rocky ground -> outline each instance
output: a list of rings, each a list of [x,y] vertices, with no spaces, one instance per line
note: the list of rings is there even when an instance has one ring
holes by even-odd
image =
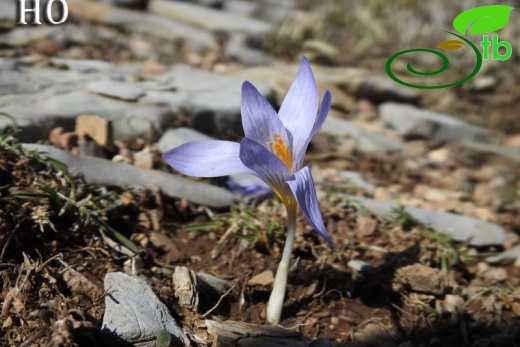
[[[385,60],[398,50],[438,44],[463,6],[442,1],[332,1],[204,0],[192,1],[150,0],[146,11],[116,6],[117,1],[66,0],[71,14],[63,26],[15,26],[15,6],[7,2],[0,5],[0,271],[2,302],[0,344],[7,346],[115,346],[111,330],[123,339],[138,346],[451,346],[520,346],[520,238],[520,108],[519,28],[514,19],[499,35],[516,49],[509,61],[486,61],[477,77],[462,85],[442,90],[411,89],[392,82],[384,71]],[[284,240],[285,210],[279,201],[242,196],[239,189],[249,182],[240,176],[207,180],[181,176],[164,163],[159,154],[185,142],[210,138],[241,140],[240,89],[244,80],[250,80],[275,106],[279,106],[293,79],[302,54],[309,57],[321,93],[332,91],[332,111],[311,145],[305,161],[312,165],[325,224],[337,248],[330,250],[300,215],[281,327],[265,326],[265,308]],[[470,68],[463,52],[454,63],[453,76],[463,75]]]

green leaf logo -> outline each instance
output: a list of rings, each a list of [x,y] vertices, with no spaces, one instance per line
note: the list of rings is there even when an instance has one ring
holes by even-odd
[[[506,26],[509,20],[509,14],[514,8],[514,7],[502,5],[487,5],[467,10],[459,14],[453,21],[453,25],[456,30],[463,35],[465,35],[468,28],[470,34],[484,34],[498,30]]]

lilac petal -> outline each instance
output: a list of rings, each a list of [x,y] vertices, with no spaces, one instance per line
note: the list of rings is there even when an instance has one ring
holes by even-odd
[[[202,177],[212,177],[225,176],[233,174],[242,173],[254,174],[251,170],[246,167],[239,158],[240,144],[235,142],[210,140],[212,141],[207,141],[189,142],[166,152],[162,156],[165,161],[176,170],[187,175]]]
[[[295,79],[288,92],[284,100],[278,113],[283,123],[292,137],[293,158],[295,158],[309,137],[316,119],[318,108],[318,93],[316,83],[309,63],[305,56],[301,60],[301,64]]]
[[[303,165],[303,160],[309,144],[313,137],[319,130],[323,124],[326,118],[331,106],[331,99],[332,97],[330,91],[327,90],[324,95],[318,115],[309,137],[302,147],[300,151],[296,155],[294,160],[294,164],[296,169],[295,171]]]
[[[265,181],[279,196],[283,200],[287,191],[285,182],[291,175],[289,169],[281,160],[259,143],[248,138],[244,138],[240,144],[240,152],[239,156],[244,165],[253,171],[255,175]]]
[[[241,108],[242,120],[245,136],[262,145],[269,150],[270,148],[267,142],[275,140],[274,135],[275,133],[279,134],[282,140],[289,145],[289,143],[286,130],[278,115],[271,105],[258,91],[250,82],[247,81],[242,84],[242,95]]]
[[[333,248],[333,244],[331,239],[325,228],[320,211],[313,179],[309,167],[307,166],[294,174],[294,178],[288,181],[287,182],[297,201],[302,211],[313,228],[324,238],[331,248]]]

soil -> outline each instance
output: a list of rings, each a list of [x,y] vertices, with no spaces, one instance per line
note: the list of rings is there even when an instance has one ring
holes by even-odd
[[[137,273],[150,281],[159,297],[180,319],[183,326],[189,327],[215,305],[217,297],[203,298],[197,312],[181,308],[174,295],[171,276],[176,265],[234,281],[238,289],[224,299],[208,317],[217,320],[231,320],[263,324],[270,285],[248,285],[249,279],[265,271],[275,272],[283,243],[284,207],[274,199],[234,207],[230,210],[215,211],[180,200],[168,199],[156,192],[115,187],[107,188],[85,185],[79,177],[70,177],[55,163],[36,154],[23,151],[12,138],[0,146],[0,174],[4,183],[0,189],[1,230],[0,234],[3,326],[1,345],[40,346],[101,346],[98,334],[104,311],[102,278],[109,271],[130,271],[129,256],[109,247],[100,231],[107,230],[86,218],[85,208],[136,244],[140,252]],[[520,310],[518,266],[489,266],[481,261],[482,257],[499,249],[477,249],[453,242],[432,232],[405,215],[386,220],[376,219],[353,202],[330,195],[321,203],[325,222],[336,248],[332,250],[311,230],[303,217],[299,218],[293,260],[281,326],[298,330],[305,336],[331,339],[334,346],[396,346],[408,340],[415,346],[512,346],[519,342],[518,317]],[[385,165],[385,160],[359,155],[348,160],[327,161],[335,167],[356,166],[375,178]],[[408,186],[426,180],[420,172],[403,171],[403,162],[393,161],[393,174],[386,177],[387,182]],[[499,222],[518,232],[518,205],[511,204],[498,212]],[[357,271],[347,265],[351,259],[363,260],[373,266],[367,270]],[[237,226],[231,237],[222,237],[231,225]],[[222,244],[219,254],[212,254],[217,244]]]

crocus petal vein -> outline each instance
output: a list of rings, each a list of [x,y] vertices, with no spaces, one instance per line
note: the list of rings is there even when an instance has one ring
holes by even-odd
[[[286,179],[291,175],[289,170],[285,164],[277,157],[260,144],[248,138],[244,138],[240,144],[240,158],[245,166],[256,173],[255,175],[265,181],[278,195],[282,195],[285,190],[284,188]]]
[[[331,99],[332,97],[330,91],[327,90],[324,95],[318,114],[309,137],[308,138],[299,151],[294,159],[294,167],[297,168],[295,171],[303,166],[303,160],[309,144],[313,137],[319,130],[323,124],[327,116],[331,106]]]
[[[235,142],[210,140],[212,141],[202,141],[186,143],[180,146],[166,152],[162,155],[163,159],[171,166],[178,171],[187,175],[202,177],[213,177],[224,176],[241,173],[254,174],[250,169],[245,166],[239,158],[240,144]]]
[[[293,158],[295,157],[308,139],[316,119],[318,108],[318,93],[316,83],[309,63],[307,59],[303,56],[297,75],[286,96],[279,110],[279,115],[283,123],[292,137]]]
[[[325,228],[319,207],[314,182],[309,167],[306,166],[299,171],[295,173],[293,178],[287,182],[307,220],[312,226],[325,240],[329,244],[332,249],[333,247],[333,243]]]
[[[242,121],[245,137],[249,138],[269,149],[269,142],[275,140],[275,133],[286,143],[289,143],[286,130],[278,115],[271,105],[258,91],[250,82],[247,81],[242,84],[242,96],[241,109]]]

